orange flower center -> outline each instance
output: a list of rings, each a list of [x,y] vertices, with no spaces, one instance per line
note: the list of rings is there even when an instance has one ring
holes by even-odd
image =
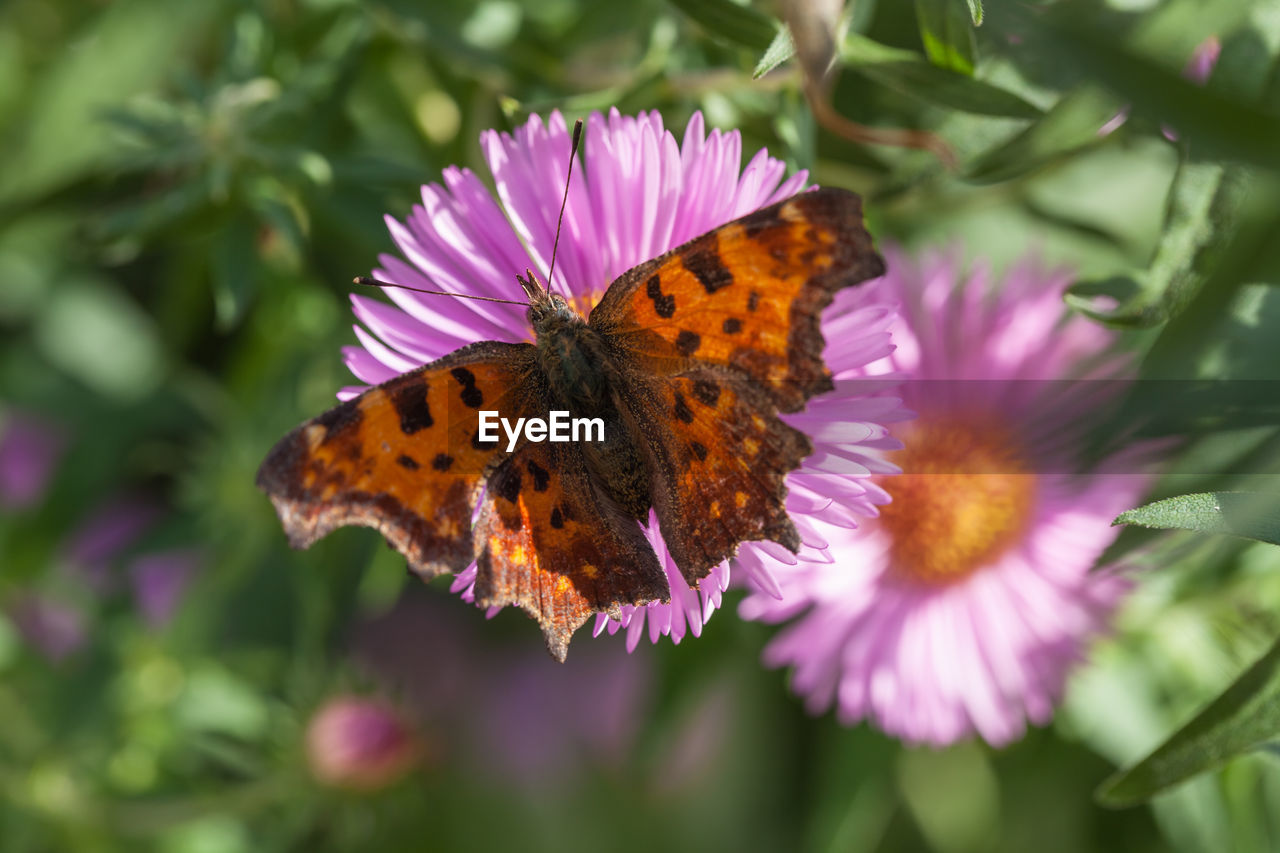
[[[906,448],[893,458],[903,469],[903,475],[887,478],[880,484],[891,494],[894,502],[881,508],[882,524],[891,537],[892,571],[923,583],[944,584],[961,580],[1002,554],[1023,534],[1033,510],[1036,478],[1027,468],[1018,445],[1007,431],[984,419],[925,420],[914,422],[902,437]]]
[[[604,291],[594,289],[586,294],[576,294],[568,299],[569,305],[584,317],[588,316],[597,303],[603,298]]]

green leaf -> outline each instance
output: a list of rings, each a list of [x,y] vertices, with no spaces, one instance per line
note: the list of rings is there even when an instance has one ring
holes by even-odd
[[[1280,644],[1279,640],[1270,650],[1212,702],[1147,757],[1105,781],[1096,792],[1097,801],[1107,806],[1122,807],[1137,804],[1170,787],[1200,773],[1218,768],[1233,758],[1266,745],[1280,736]]]
[[[974,70],[974,41],[970,14],[959,0],[916,0],[916,13],[919,30],[926,56],[936,66],[971,76]]]
[[[1163,529],[1180,529],[1211,533],[1223,533],[1280,545],[1280,495],[1251,492],[1208,492],[1180,496],[1156,502],[1127,511],[1115,519],[1114,524],[1132,524]]]
[[[235,327],[243,316],[245,310],[255,291],[257,261],[256,230],[253,221],[245,217],[240,217],[227,224],[217,236],[212,251],[212,272],[217,325],[220,330],[225,331]]]
[[[1097,130],[1118,111],[1118,102],[1095,88],[1085,87],[1065,95],[1038,121],[1010,139],[976,156],[964,170],[964,177],[975,183],[994,183],[1019,177],[1098,142]]]
[[[1280,136],[1280,117],[1243,100],[1226,97],[1221,93],[1185,79],[1179,71],[1132,52],[1120,43],[1116,34],[1084,18],[1074,18],[1066,12],[1046,15],[1040,19],[1050,37],[1037,40],[1036,45],[1069,66],[1084,72],[1114,92],[1123,102],[1131,104],[1134,115],[1170,125],[1198,158],[1238,161],[1273,168],[1280,167],[1280,147],[1274,143]]]
[[[1280,227],[1280,176],[1253,170],[1232,170],[1233,180],[1224,183],[1224,192],[1215,198],[1211,217],[1216,234],[1196,255],[1193,271],[1195,278],[1176,301],[1166,300],[1170,318],[1143,360],[1142,373],[1146,378],[1181,378],[1198,375],[1203,360],[1214,348],[1220,324],[1214,321],[1229,311],[1244,285],[1257,280],[1276,251],[1275,235]]]
[[[796,48],[789,29],[784,26],[777,34],[758,62],[753,72],[753,79],[758,79],[794,57],[796,53]]]
[[[970,14],[972,22],[975,27],[979,26],[983,23],[984,17],[984,12],[982,0],[967,0]]]
[[[1029,119],[1038,118],[1043,114],[1038,108],[1012,93],[976,79],[932,65],[913,52],[885,46],[863,36],[850,33],[841,45],[841,58],[845,67],[885,87],[936,105],[973,114]]]
[[[710,34],[759,52],[769,51],[778,33],[779,25],[770,17],[749,6],[742,6],[728,0],[669,0],[672,4],[691,18]]]
[[[1206,272],[1204,260],[1230,235],[1229,221],[1235,211],[1238,182],[1229,181],[1226,168],[1216,163],[1196,163],[1183,161],[1170,188],[1161,236],[1148,267],[1108,281],[1084,280],[1076,283],[1065,293],[1068,303],[1088,316],[1113,326],[1141,328],[1160,324],[1183,308],[1203,282]],[[1100,293],[1115,297],[1119,304],[1110,311],[1096,310],[1091,299]]]

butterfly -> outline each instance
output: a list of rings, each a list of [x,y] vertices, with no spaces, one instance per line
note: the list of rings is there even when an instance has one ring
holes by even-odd
[[[620,275],[586,317],[529,275],[517,278],[529,299],[527,313],[534,343],[477,342],[375,387],[299,426],[274,445],[257,474],[257,485],[271,498],[292,546],[303,549],[338,526],[361,525],[378,529],[424,580],[476,563],[475,600],[479,606],[518,605],[538,621],[552,655],[563,662],[572,633],[598,611],[619,619],[621,606],[670,600],[665,574],[642,529],[653,510],[669,553],[691,588],[746,541],[771,540],[797,552],[801,540],[785,509],[785,477],[813,450],[807,437],[778,418],[834,386],[822,358],[821,314],[837,291],[882,274],[885,266],[864,228],[859,196],[838,188],[805,192],[726,224]],[[493,422],[530,423],[558,411],[600,427],[563,442],[529,426],[509,439]]]

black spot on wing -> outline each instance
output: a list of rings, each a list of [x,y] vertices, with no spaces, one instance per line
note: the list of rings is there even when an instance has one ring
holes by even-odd
[[[695,441],[690,444],[690,447],[695,456],[701,461],[705,461],[708,454],[708,449],[699,442]]]
[[[399,417],[403,434],[410,435],[431,427],[434,423],[426,395],[427,387],[425,383],[410,383],[391,393],[392,404]]]
[[[466,368],[459,367],[454,369],[450,372],[461,387],[460,397],[465,406],[475,409],[483,405],[483,394],[475,384],[476,380],[474,374]]]
[[[733,276],[723,263],[713,234],[695,241],[681,256],[683,267],[698,279],[709,295],[733,283]]]
[[[534,481],[534,490],[538,492],[546,491],[549,485],[550,475],[548,471],[536,463],[536,461],[530,460],[527,466],[529,472],[532,476]]]
[[[413,471],[419,470],[420,466],[418,462],[408,455],[402,454],[397,458],[396,463],[408,470]]]
[[[700,335],[688,330],[682,330],[678,333],[675,344],[680,353],[686,356],[691,356],[700,346],[701,340]]]
[[[759,303],[760,295],[757,291],[752,291],[748,297],[747,306],[748,311],[754,312],[757,308]]]
[[[437,471],[442,472],[448,471],[454,461],[452,457],[444,453],[438,453],[432,461],[432,468]]]
[[[655,274],[646,281],[646,293],[653,302],[655,311],[659,317],[666,318],[673,316],[675,309],[675,300],[673,295],[662,295],[659,275]]]
[[[518,498],[522,485],[522,478],[520,472],[511,464],[502,469],[501,473],[495,478],[494,489],[497,494],[508,502],[515,503]]]
[[[559,507],[554,507],[550,517],[551,526],[556,529],[561,529],[564,525],[564,520],[563,515]]]
[[[742,330],[742,322],[737,317],[731,317],[725,319],[722,325],[722,329],[725,334],[736,334]]]
[[[692,391],[696,399],[708,406],[715,406],[718,400],[720,393],[720,389],[718,385],[712,381],[704,379],[696,380],[693,384]]]
[[[675,396],[675,403],[673,411],[676,418],[687,424],[692,423],[694,416],[692,411],[687,404],[682,393],[677,392]]]
[[[499,444],[498,438],[490,439],[482,439],[479,429],[472,435],[471,444],[474,449],[479,450],[496,448]]]

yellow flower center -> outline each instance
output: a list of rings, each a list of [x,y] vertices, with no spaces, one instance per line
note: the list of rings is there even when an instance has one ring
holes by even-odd
[[[983,419],[925,419],[913,423],[901,437],[906,447],[893,458],[903,469],[903,475],[886,478],[881,484],[891,495],[894,502],[881,508],[882,524],[891,537],[892,571],[922,583],[945,584],[961,580],[999,556],[1023,534],[1033,509],[1036,479],[1028,470],[1019,448],[1008,431]]]
[[[568,299],[569,305],[573,308],[580,314],[585,317],[589,315],[591,311],[604,295],[604,291],[595,289],[585,294],[576,294]]]

